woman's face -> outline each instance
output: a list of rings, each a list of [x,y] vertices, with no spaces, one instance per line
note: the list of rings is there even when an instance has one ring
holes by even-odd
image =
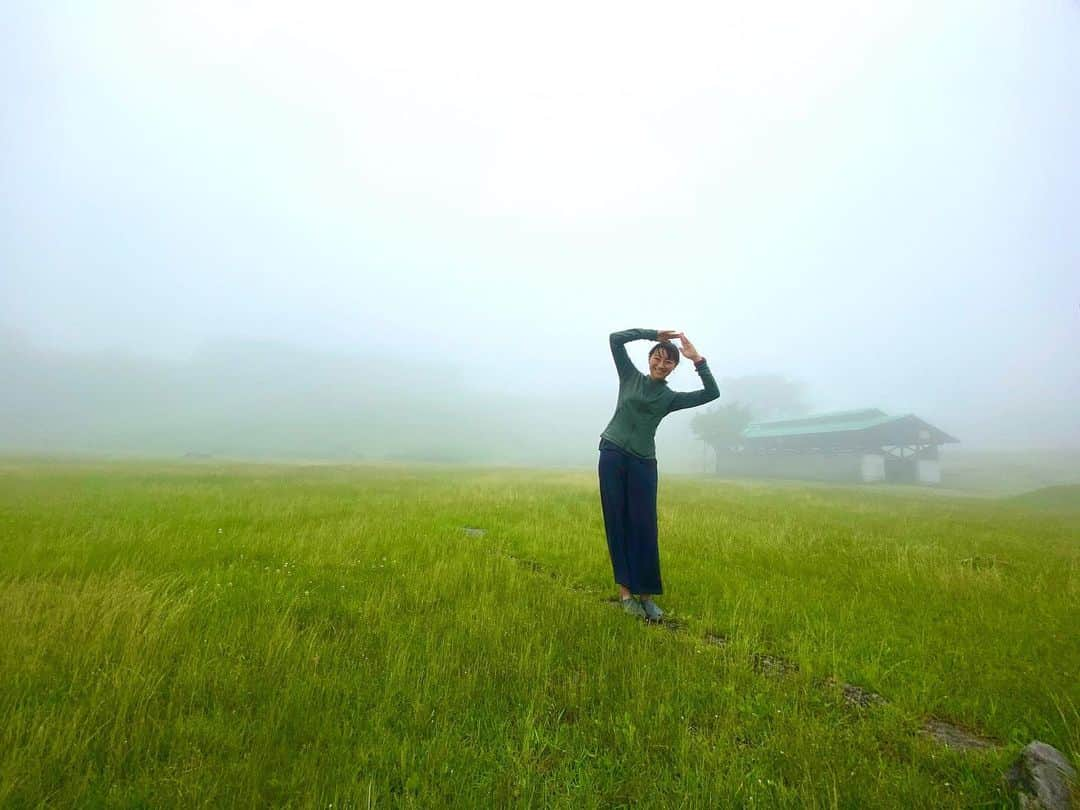
[[[672,372],[676,365],[676,361],[668,358],[667,353],[662,350],[656,350],[649,357],[650,377],[656,380],[664,380]]]

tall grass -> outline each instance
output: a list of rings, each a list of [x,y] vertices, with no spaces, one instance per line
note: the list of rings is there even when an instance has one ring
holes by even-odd
[[[0,474],[0,806],[207,807],[530,806],[599,807],[623,806],[962,807],[1009,802],[999,777],[1019,747],[1037,736],[1080,760],[1080,607],[1080,511],[1016,501],[976,501],[838,488],[749,486],[687,477],[662,478],[659,515],[666,608],[681,632],[638,624],[603,600],[613,592],[594,477],[592,473],[377,466],[356,468],[10,462]],[[983,752],[951,752],[918,733],[931,714],[998,738],[1001,747]],[[826,679],[855,683],[886,696],[888,705],[853,710]],[[784,672],[762,672],[755,663],[766,652],[792,664]]]

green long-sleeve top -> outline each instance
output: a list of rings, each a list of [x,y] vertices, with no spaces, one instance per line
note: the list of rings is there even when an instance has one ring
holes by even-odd
[[[619,377],[619,393],[615,413],[602,434],[603,438],[634,455],[645,458],[655,458],[655,433],[661,420],[671,412],[704,404],[719,398],[719,389],[704,358],[695,364],[695,369],[701,378],[704,388],[691,392],[674,392],[668,386],[666,380],[659,381],[639,372],[632,363],[625,348],[627,342],[641,339],[658,340],[658,331],[647,329],[630,329],[612,333],[608,339]]]

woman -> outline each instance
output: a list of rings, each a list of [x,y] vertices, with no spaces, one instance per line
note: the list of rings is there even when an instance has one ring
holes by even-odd
[[[619,378],[618,402],[614,415],[601,436],[599,467],[600,491],[609,553],[623,608],[633,615],[653,621],[662,620],[663,612],[651,597],[662,593],[658,553],[656,508],[657,476],[654,437],[659,422],[671,412],[704,404],[718,398],[719,389],[704,359],[682,332],[670,330],[629,329],[611,334],[609,340]],[[680,339],[682,355],[692,361],[704,387],[691,393],[674,392],[667,387],[666,379],[679,362],[679,353],[671,339]],[[640,374],[626,353],[625,343],[640,339],[661,341],[648,352],[649,375]]]

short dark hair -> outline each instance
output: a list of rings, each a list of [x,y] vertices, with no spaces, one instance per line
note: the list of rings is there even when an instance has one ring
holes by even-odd
[[[680,353],[676,347],[672,342],[664,340],[659,342],[649,350],[649,358],[655,353],[662,350],[668,359],[673,361],[675,365],[678,365],[680,358]]]

